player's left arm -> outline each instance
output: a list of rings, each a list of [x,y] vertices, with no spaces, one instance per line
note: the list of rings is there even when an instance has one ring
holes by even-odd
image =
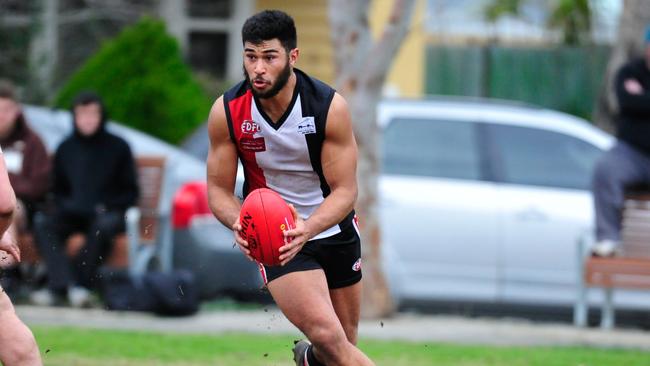
[[[0,149],[0,268],[14,263],[20,260],[20,251],[12,234],[7,230],[12,223],[16,202],[16,198],[12,187],[10,183],[2,151]],[[13,260],[6,256],[5,252],[11,255],[15,259]]]
[[[296,229],[285,232],[285,237],[293,237],[292,241],[280,249],[281,254],[280,260],[283,265],[290,260],[302,247],[306,242],[318,234],[342,221],[353,209],[357,196],[357,186],[356,173],[358,152],[353,132],[351,118],[347,103],[343,97],[336,93],[330,106],[326,123],[325,135],[321,155],[321,162],[324,176],[331,190],[330,194],[313,214],[305,220],[298,218],[294,209],[294,216],[296,220]]]
[[[9,227],[12,222],[16,204],[16,198],[8,176],[5,160],[1,150],[0,151],[0,235],[2,235]]]

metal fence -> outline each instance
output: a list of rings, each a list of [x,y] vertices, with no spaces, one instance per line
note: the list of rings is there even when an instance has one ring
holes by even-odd
[[[590,119],[594,105],[601,87],[610,52],[610,47],[596,46],[576,48],[563,47],[553,48],[509,48],[493,46],[475,47],[430,46],[427,51],[426,80],[426,93],[430,94],[474,96],[518,100],[562,111]]]

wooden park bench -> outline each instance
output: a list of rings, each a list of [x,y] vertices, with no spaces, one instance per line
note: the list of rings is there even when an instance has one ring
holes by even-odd
[[[609,329],[615,326],[615,316],[613,298],[613,290],[617,288],[625,289],[650,290],[650,190],[631,192],[626,195],[625,204],[623,212],[621,248],[614,257],[598,257],[584,254],[588,251],[585,239],[581,240],[578,251],[579,264],[578,297],[574,311],[574,323],[579,326],[585,326],[587,322],[588,303],[587,298],[587,287],[599,287],[603,289],[604,295],[601,311],[601,328]]]
[[[171,226],[169,214],[162,213],[160,209],[161,196],[164,186],[165,158],[160,156],[141,156],[136,159],[140,192],[138,205],[127,210],[126,217],[126,237],[122,243],[118,243],[119,237],[116,241],[112,257],[127,255],[129,271],[133,274],[143,274],[152,264],[164,270],[169,270],[171,266],[171,258],[168,258],[171,252],[172,238]],[[151,261],[157,260],[158,264]]]

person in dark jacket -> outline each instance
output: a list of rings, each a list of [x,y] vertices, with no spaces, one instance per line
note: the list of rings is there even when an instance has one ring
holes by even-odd
[[[594,198],[596,218],[596,243],[592,250],[594,254],[602,256],[612,255],[617,251],[621,236],[622,209],[624,202],[624,192],[626,188],[637,185],[650,185],[650,25],[645,33],[645,55],[628,62],[621,67],[615,79],[615,91],[619,106],[617,141],[613,148],[606,152],[596,165],[592,186]]]
[[[48,187],[51,164],[47,151],[40,137],[28,126],[18,99],[16,89],[10,81],[0,80],[0,146],[4,152],[4,157],[10,182],[14,189],[17,200],[12,222],[8,230],[11,236],[16,239],[21,250],[27,260],[12,268],[7,268],[0,279],[6,291],[12,295],[19,296],[29,289],[30,283],[35,282],[42,276],[42,266],[35,262],[35,250],[29,241],[23,241],[25,234],[31,232],[34,214],[40,209],[45,199]]]
[[[121,138],[106,131],[107,114],[101,98],[94,93],[84,92],[75,97],[72,107],[74,129],[71,135],[63,141],[57,149],[54,157],[53,180],[54,209],[45,221],[37,237],[39,248],[46,261],[49,281],[49,291],[35,293],[31,300],[41,304],[55,303],[67,295],[68,300],[72,306],[85,306],[88,299],[88,289],[96,287],[97,270],[101,263],[110,253],[114,236],[125,230],[125,210],[137,203],[138,191],[134,158],[128,144]],[[65,239],[75,232],[85,233],[85,244],[77,255],[70,260],[65,254]]]
[[[11,83],[0,79],[0,146],[3,150],[10,181],[17,198],[17,208],[14,220],[15,228],[20,235],[30,228],[34,212],[40,204],[44,201],[48,188],[50,169],[51,164],[45,147],[39,136],[28,126],[18,101],[15,89]]]

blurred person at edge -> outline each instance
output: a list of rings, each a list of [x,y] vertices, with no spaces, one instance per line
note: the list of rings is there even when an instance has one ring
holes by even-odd
[[[54,205],[37,230],[36,240],[40,252],[46,263],[48,271],[48,288],[33,292],[31,302],[42,305],[61,304],[66,297],[71,306],[89,306],[89,290],[97,287],[97,270],[105,258],[110,254],[114,237],[125,230],[125,211],[136,204],[139,195],[134,158],[126,141],[106,130],[107,113],[101,98],[92,92],[81,92],[72,103],[73,131],[58,147],[54,156],[52,189]],[[81,249],[71,257],[66,254],[66,238],[75,233],[85,233],[85,242]]]
[[[592,249],[592,253],[599,256],[607,256],[615,254],[618,250],[621,237],[622,212],[625,189],[637,185],[650,185],[650,25],[645,31],[644,46],[644,56],[630,60],[621,67],[616,75],[614,87],[619,106],[617,121],[617,143],[597,161],[592,183],[596,216],[596,243]]]
[[[13,222],[9,229],[14,238],[19,238],[24,234],[31,231],[34,214],[44,201],[47,192],[51,165],[45,146],[37,134],[28,126],[21,108],[14,85],[6,80],[0,80],[0,145],[4,153],[4,159],[9,178],[17,199],[16,209],[13,218]],[[5,289],[11,293],[17,289],[19,274],[16,268],[4,273],[3,282]],[[26,248],[19,242],[22,252],[33,252],[30,248]]]
[[[18,317],[10,299],[4,290],[0,286],[0,363],[6,366],[38,366],[42,364],[38,347],[32,332]],[[0,269],[11,266],[20,261],[20,251],[11,232],[7,229],[12,223],[15,210],[16,198],[13,190],[10,184],[4,160],[0,150]]]

